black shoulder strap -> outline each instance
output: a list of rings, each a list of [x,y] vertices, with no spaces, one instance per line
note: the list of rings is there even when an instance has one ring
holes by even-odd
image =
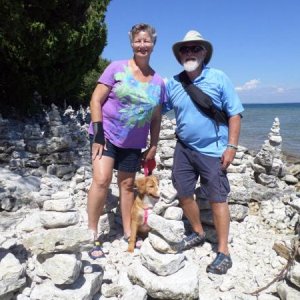
[[[199,88],[192,83],[185,71],[184,71],[179,74],[179,79],[183,87],[190,97],[197,105],[201,110],[203,112],[209,117],[215,120],[216,122],[221,123],[228,124],[228,118],[225,112],[224,111],[220,111],[216,109],[210,97],[210,96],[205,93]]]

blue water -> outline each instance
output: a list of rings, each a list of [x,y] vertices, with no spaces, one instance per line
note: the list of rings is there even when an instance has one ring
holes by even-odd
[[[278,117],[280,122],[280,132],[282,139],[282,149],[285,154],[300,157],[300,128],[299,124],[300,120],[300,103],[285,103],[283,104],[244,104],[245,111],[243,113],[242,125],[239,144],[246,147],[250,150],[258,151],[266,139],[268,139],[268,135],[273,124],[275,117]],[[169,114],[170,118],[174,117],[171,111]]]
[[[251,150],[259,150],[261,146],[267,138],[275,118],[278,117],[280,122],[280,132],[282,139],[282,149],[285,154],[289,154],[295,156],[300,156],[300,128],[299,124],[300,114],[300,103],[285,103],[283,104],[244,104],[245,110],[243,114],[242,125],[240,139],[240,144]]]

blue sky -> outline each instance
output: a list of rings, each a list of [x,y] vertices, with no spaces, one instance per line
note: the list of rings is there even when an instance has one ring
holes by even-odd
[[[133,25],[141,22],[148,23],[156,28],[158,36],[157,42],[150,62],[151,66],[164,78],[168,78],[182,70],[172,53],[171,47],[176,42],[182,40],[186,32],[193,29],[198,31],[214,45],[214,52],[209,66],[223,70],[231,79],[243,103],[275,103],[300,102],[300,0],[156,0],[112,0],[108,8],[105,19],[108,29],[108,36],[107,45],[102,53],[102,57],[112,60],[131,58],[132,52],[128,37],[128,32]]]

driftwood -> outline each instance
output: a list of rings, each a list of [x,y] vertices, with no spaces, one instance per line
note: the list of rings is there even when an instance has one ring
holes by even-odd
[[[300,242],[300,238],[294,238],[292,242],[292,247],[291,249],[288,247],[280,243],[275,243],[273,247],[273,248],[277,253],[279,255],[285,258],[287,258],[287,262],[286,264],[277,276],[269,283],[265,286],[254,291],[249,293],[244,293],[251,295],[256,296],[261,292],[265,290],[269,287],[275,282],[283,280],[290,269],[290,267],[294,264],[296,256],[299,255]]]
[[[292,249],[291,246],[286,245],[283,241],[276,241],[273,246],[273,250],[280,256],[288,260],[290,256],[290,253],[292,253]]]

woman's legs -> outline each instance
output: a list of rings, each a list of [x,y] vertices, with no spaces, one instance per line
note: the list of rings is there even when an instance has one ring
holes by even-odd
[[[103,210],[107,195],[108,189],[112,179],[112,173],[114,161],[111,157],[106,156],[102,156],[101,159],[96,158],[92,163],[93,165],[93,176],[92,183],[89,190],[88,195],[87,209],[88,217],[88,228],[93,231],[94,235],[94,239],[97,239],[98,235],[98,222]]]
[[[125,237],[129,237],[131,233],[131,209],[133,205],[134,199],[134,182],[136,174],[137,173],[131,173],[122,171],[118,171],[118,184],[120,192],[120,204],[122,217],[123,229]]]

